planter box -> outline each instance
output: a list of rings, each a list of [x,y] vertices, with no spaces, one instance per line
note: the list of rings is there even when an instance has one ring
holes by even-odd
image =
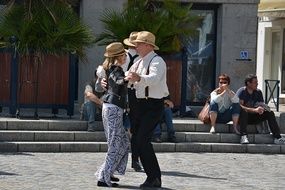
[[[42,57],[40,62],[35,60],[33,56],[22,56],[20,57],[13,52],[4,51],[0,51],[0,85],[1,90],[0,101],[0,106],[9,106],[10,110],[10,114],[15,115],[17,108],[49,108],[53,110],[53,113],[57,113],[57,109],[66,109],[69,116],[73,115],[75,82],[74,83],[75,67],[75,60],[73,55],[56,56],[52,55],[45,55]]]

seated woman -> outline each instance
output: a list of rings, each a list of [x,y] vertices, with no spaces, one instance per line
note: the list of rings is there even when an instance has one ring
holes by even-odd
[[[240,110],[239,98],[237,96],[229,87],[230,83],[230,78],[227,74],[223,74],[218,77],[219,83],[219,87],[217,88],[212,92],[211,91],[210,100],[210,108],[209,115],[210,113],[211,126],[210,133],[215,133],[215,125],[217,122],[220,123],[227,123],[232,120],[233,122],[234,131],[238,134],[239,134],[239,132],[237,128]]]

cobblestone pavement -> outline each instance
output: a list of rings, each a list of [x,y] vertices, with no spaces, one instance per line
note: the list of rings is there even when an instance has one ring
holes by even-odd
[[[162,172],[162,180],[163,184],[161,189],[168,190],[187,190],[206,189],[233,190],[238,189],[247,190],[260,190],[285,189],[285,155],[240,154],[208,153],[157,153]],[[105,153],[5,153],[0,154],[0,190],[79,190],[109,189],[95,186],[97,182],[94,173],[104,159]],[[117,189],[139,189],[138,187],[145,179],[145,174],[142,172],[134,172],[130,167],[129,161],[126,175],[120,177],[120,185]]]

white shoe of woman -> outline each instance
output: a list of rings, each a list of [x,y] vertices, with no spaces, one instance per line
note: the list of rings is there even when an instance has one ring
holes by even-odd
[[[213,125],[210,130],[211,135],[212,134],[215,133],[215,127]]]

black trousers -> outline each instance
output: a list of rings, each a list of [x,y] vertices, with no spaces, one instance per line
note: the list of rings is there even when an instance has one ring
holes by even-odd
[[[132,161],[138,161],[139,154],[138,151],[136,140],[136,135],[135,135],[137,130],[136,127],[137,126],[135,123],[136,119],[135,119],[138,114],[136,114],[137,112],[137,99],[135,93],[135,89],[128,88],[128,96],[129,106],[130,110],[129,115],[130,120],[131,128],[130,130],[132,134],[131,141],[131,147],[132,157]]]
[[[163,99],[155,99],[149,98],[147,99],[137,99],[137,111],[135,119],[135,132],[133,135],[136,141],[136,146],[145,172],[147,176],[147,180],[152,180],[156,178],[161,178],[161,173],[159,165],[152,145],[151,140],[153,131],[163,115],[164,105]]]
[[[274,138],[281,138],[280,131],[280,129],[277,123],[274,112],[272,111],[264,111],[263,114],[253,113],[251,113],[244,111],[242,108],[240,114],[239,118],[240,126],[240,131],[241,135],[246,135],[247,131],[247,124],[257,124],[263,121],[267,121]]]

